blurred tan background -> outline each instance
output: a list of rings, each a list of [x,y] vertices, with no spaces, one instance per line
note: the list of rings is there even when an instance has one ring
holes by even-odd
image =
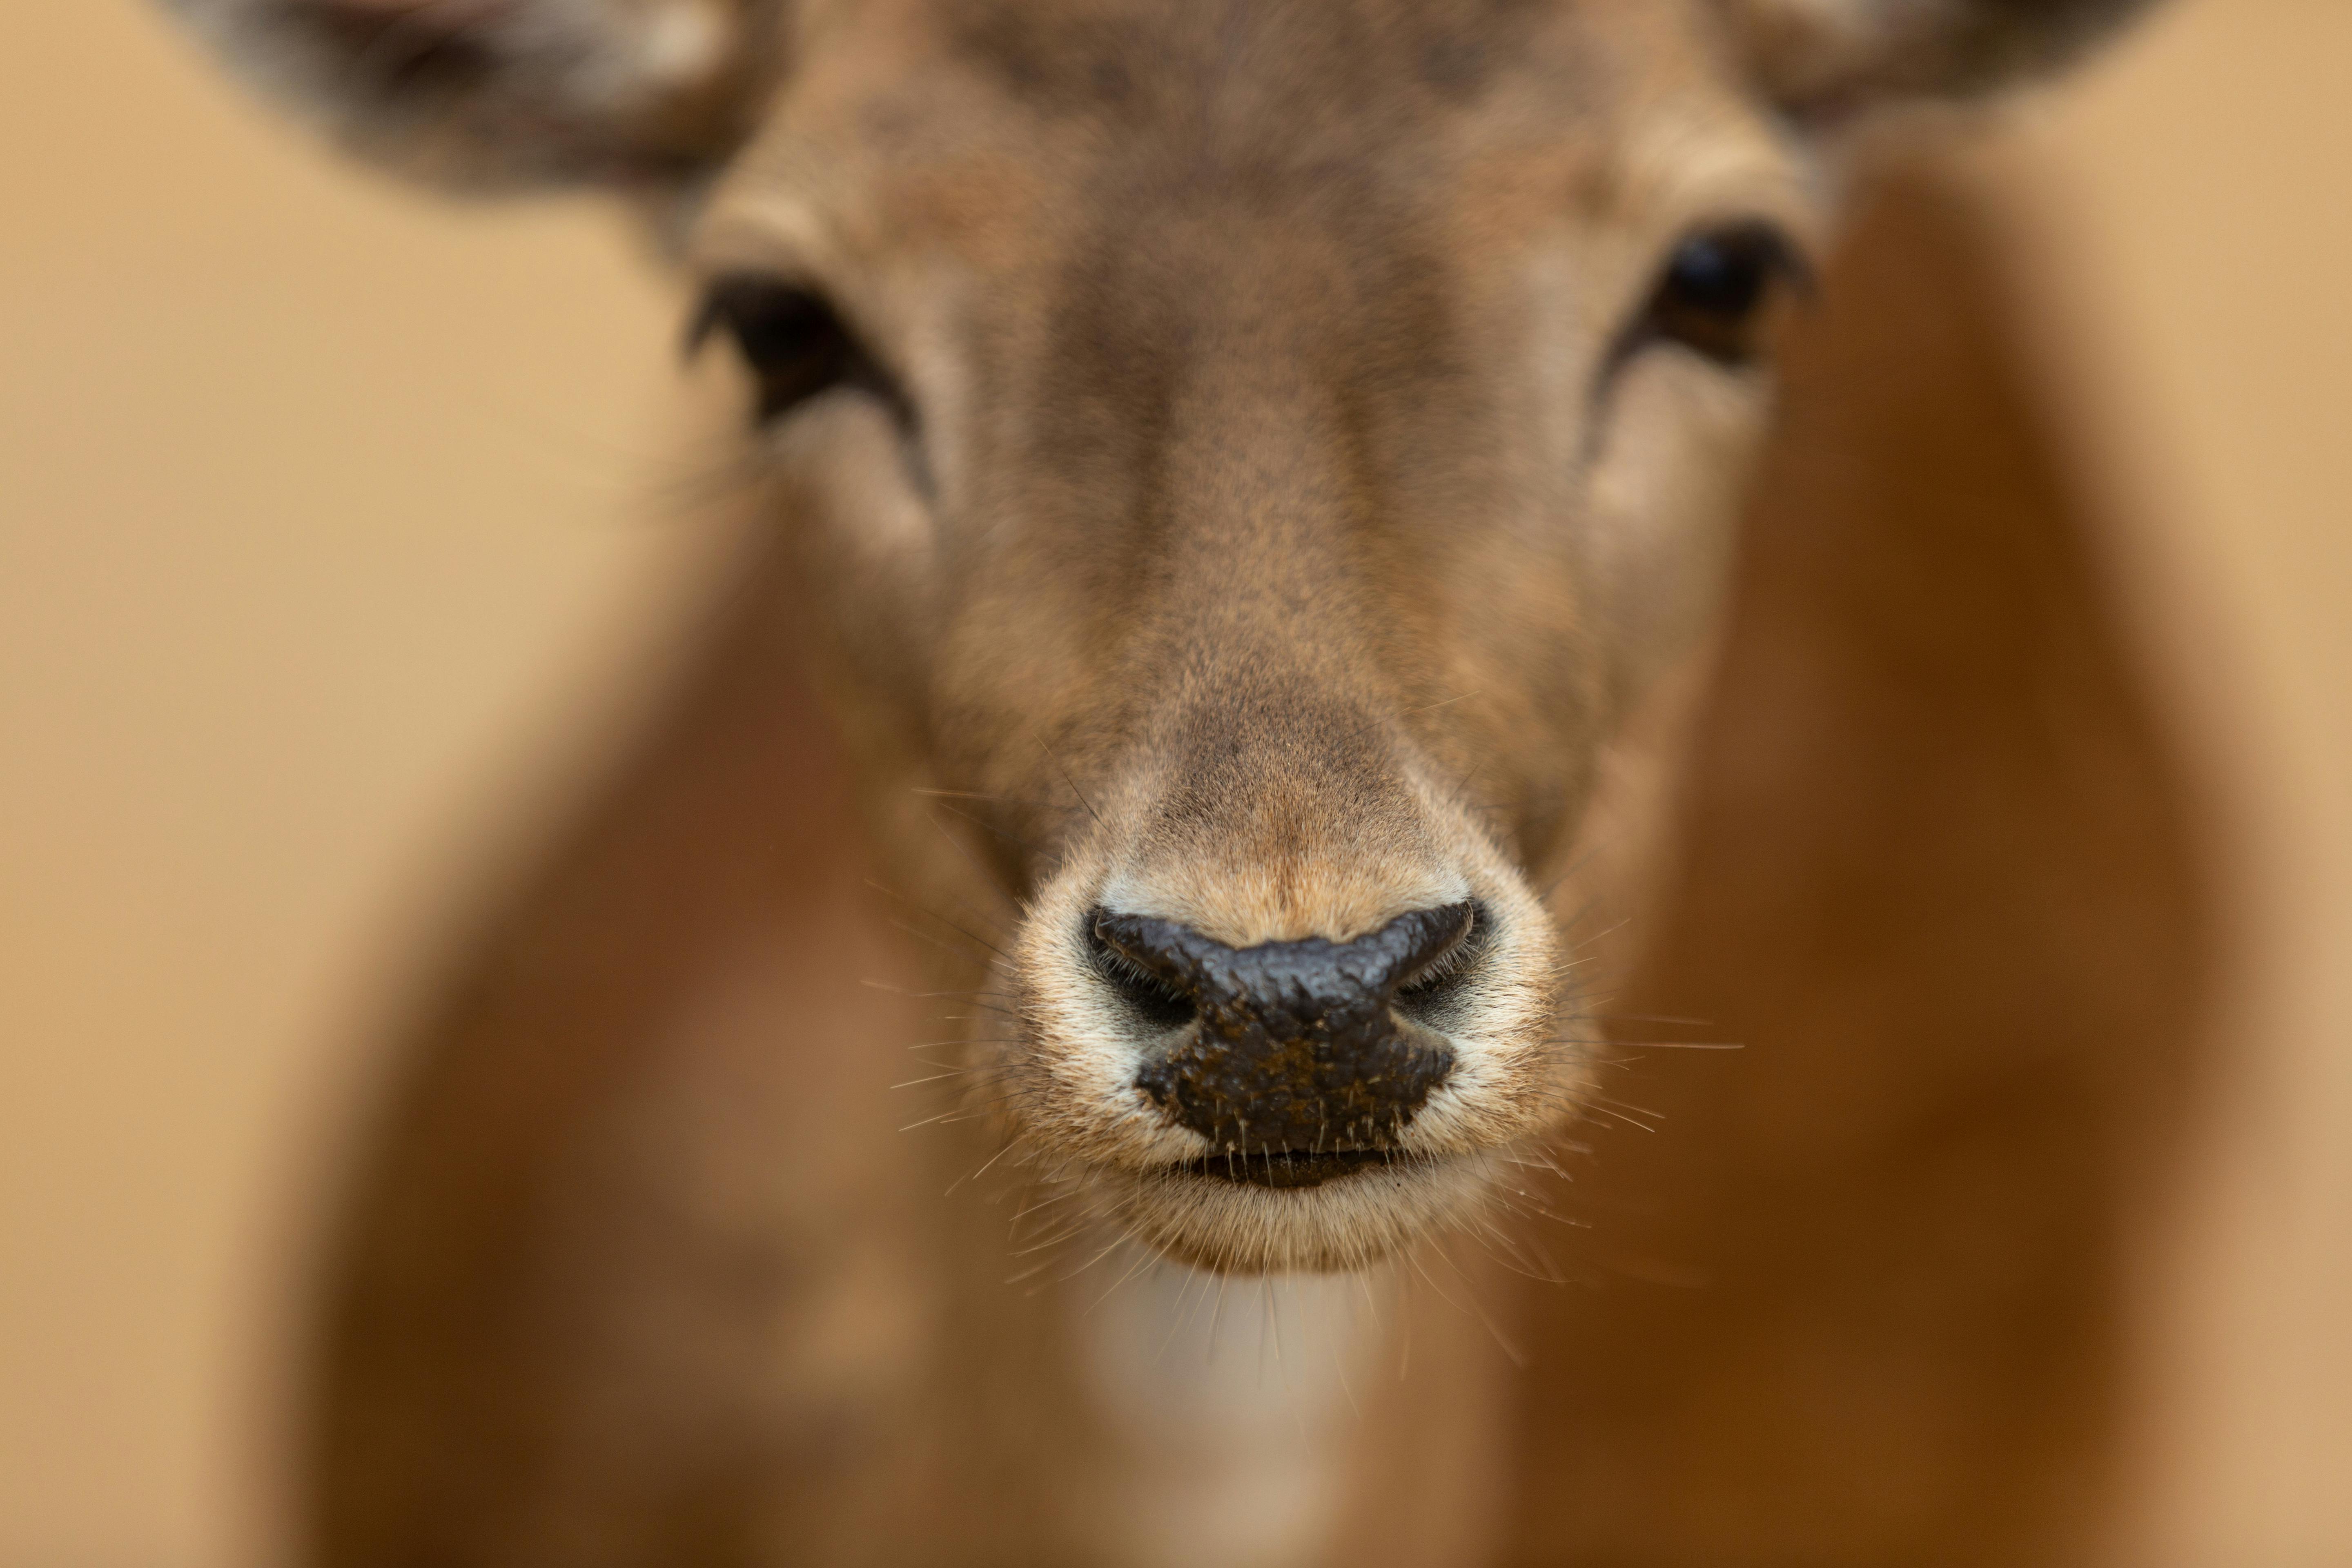
[[[0,1568],[246,1568],[278,1555],[271,1510],[289,1295],[339,1146],[381,1068],[367,1047],[446,935],[648,691],[729,542],[688,508],[696,455],[680,440],[674,300],[620,220],[588,205],[456,209],[346,171],[242,100],[137,0],[50,0],[0,9]],[[2070,92],[2027,107],[1972,162],[2009,214],[2054,390],[2131,530],[2112,541],[2115,566],[2212,798],[2232,925],[2222,1072],[2184,1170],[2179,1223],[2145,1258],[2150,1366],[2137,1505],[2117,1529],[2118,1563],[2251,1568],[2352,1565],[2352,6],[2342,0],[2182,0]]]

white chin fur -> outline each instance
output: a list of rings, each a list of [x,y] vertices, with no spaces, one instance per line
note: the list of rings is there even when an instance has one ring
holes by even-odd
[[[1421,1237],[1456,1225],[1486,1200],[1494,1162],[1489,1155],[1467,1155],[1433,1161],[1403,1159],[1308,1187],[1276,1188],[1180,1172],[1096,1173],[1108,1210],[1129,1233],[1163,1255],[1194,1267],[1225,1274],[1327,1273],[1363,1269],[1402,1250]]]

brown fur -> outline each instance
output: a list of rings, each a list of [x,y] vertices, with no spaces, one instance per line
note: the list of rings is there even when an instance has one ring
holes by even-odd
[[[2118,1258],[2161,1163],[2199,1034],[2207,937],[2182,790],[2104,607],[2084,516],[2019,370],[1977,230],[1948,196],[1913,184],[1874,209],[1798,356],[1790,420],[1762,484],[1687,814],[1682,862],[1619,1034],[1743,1044],[1740,1052],[1626,1049],[1609,1094],[1651,1132],[1599,1115],[1555,1209],[1591,1229],[1534,1226],[1568,1284],[1487,1276],[1486,1306],[1534,1356],[1514,1373],[1479,1322],[1428,1300],[1421,1359],[1459,1362],[1412,1446],[1368,1421],[1350,1561],[1442,1562],[1465,1535],[1513,1563],[2066,1562],[2094,1517],[2123,1383]],[[348,1229],[319,1390],[321,1555],[343,1563],[531,1562],[990,1561],[983,1548],[909,1543],[1023,1529],[1037,1486],[1085,1488],[1064,1436],[1024,1429],[1018,1403],[976,1411],[956,1322],[1026,1383],[1055,1362],[1016,1331],[1061,1310],[1007,1285],[1007,1208],[944,1188],[964,1156],[950,1127],[897,1136],[900,1044],[936,1034],[929,1009],[857,982],[920,986],[921,953],[887,928],[907,911],[863,888],[838,758],[795,679],[782,563],[763,553],[693,680],[537,885],[496,922],[431,1025]],[[968,1468],[962,1486],[914,1488],[882,1457],[893,1422],[918,1421]],[[1437,1521],[1399,1546],[1391,1500],[1443,1482]],[[957,1288],[940,1227],[993,1260]],[[924,938],[966,946],[951,927],[913,916]]]
[[[2171,1106],[2194,1027],[2200,936],[2176,795],[2080,563],[2080,514],[2022,393],[1967,223],[1913,191],[1865,231],[1807,335],[1687,773],[1677,873],[1643,914],[1643,1013],[1702,1014],[1747,1050],[1614,1059],[1591,964],[1617,951],[1580,906],[1626,899],[1672,785],[1765,376],[1676,349],[1620,356],[1623,323],[1695,225],[1769,217],[1814,247],[1827,218],[1781,115],[1825,116],[1885,89],[1953,90],[2063,52],[2097,6],[1148,5],[712,7],[681,48],[653,0],[190,0],[199,18],[333,86],[362,142],[414,166],[715,182],[671,188],[694,270],[822,286],[908,396],[825,395],[761,437],[752,505],[784,522],[695,688],[446,1006],[354,1220],[331,1337],[319,1539],[333,1563],[1172,1561],[1184,1504],[1228,1512],[1287,1440],[1231,1440],[1087,1305],[1133,1276],[1225,1296],[1160,1264],[1378,1273],[1385,1317],[1326,1330],[1330,1360],[1407,1354],[1350,1425],[1295,1405],[1303,1490],[1333,1486],[1328,1515],[1265,1499],[1257,1561],[2054,1562],[2081,1544],[2113,1390],[2113,1273],[2128,1185]],[[1200,1150],[1134,1087],[1140,1037],[1092,968],[1081,938],[1092,906],[1175,921],[1224,944],[1358,936],[1405,911],[1473,898],[1487,932],[1446,1028],[1459,1062],[1379,1173],[1282,1192],[1171,1174]],[[891,1137],[895,1042],[933,1037],[922,1007],[848,985],[861,971],[949,1005],[945,1110],[919,1140]],[[854,793],[936,961],[917,973],[855,920],[861,868],[834,824]],[[1539,1183],[1561,1135],[1657,1100],[1673,1130]],[[1517,1287],[1507,1269],[1560,1251],[1551,1213],[1593,1224],[1575,1287]],[[792,671],[806,658],[847,742],[836,763]],[[389,38],[430,44],[408,75],[382,73]]]
[[[1750,511],[1730,631],[1694,763],[1680,859],[1620,1034],[1741,1042],[1738,1053],[1633,1050],[1614,1091],[1655,1134],[1616,1121],[1595,1128],[1570,1210],[1592,1221],[1586,1288],[1530,1293],[1537,1369],[1522,1387],[1524,1561],[1604,1563],[2035,1563],[2084,1560],[2125,1403],[2124,1256],[2136,1226],[2159,1213],[2206,1017],[2213,931],[2190,798],[2115,622],[2095,554],[2104,532],[2043,412],[1981,222],[1955,194],[1913,174],[1874,201],[1789,359],[1788,409]]]

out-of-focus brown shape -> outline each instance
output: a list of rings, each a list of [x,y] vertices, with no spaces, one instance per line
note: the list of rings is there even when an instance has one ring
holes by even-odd
[[[1631,994],[1600,1006],[1627,1038],[1739,1041],[1741,1051],[1632,1050],[1603,1090],[1654,1132],[1603,1120],[1561,1205],[1592,1225],[1580,1282],[1526,1286],[1517,1312],[1535,1355],[1504,1451],[1519,1477],[1511,1562],[1601,1565],[2035,1563],[2061,1559],[2093,1523],[2118,1410],[2120,1252],[2137,1205],[2166,1187],[2168,1145],[2200,1044],[2208,940],[2189,804],[2103,595],[2089,513],[2033,395],[1986,241],[1961,199],[1916,174],[1879,189],[1792,347],[1786,425],[1763,472],[1720,678],[1699,745],[1682,863]],[[782,555],[756,559],[695,670],[545,868],[480,936],[427,1021],[343,1224],[317,1366],[312,1545],[335,1564],[860,1562],[859,1518],[947,1505],[858,1456],[986,1348],[966,1342],[1026,1310],[989,1277],[979,1309],[926,1319],[950,1294],[918,1255],[950,1227],[884,1093],[928,1012],[857,984],[905,967],[877,931],[841,763],[800,676]],[[1020,1466],[1019,1441],[982,1459]]]
[[[306,1552],[332,1564],[730,1563],[772,1558],[762,1519],[793,1512],[793,1479],[826,1481],[829,1449],[856,1447],[860,1414],[887,1402],[849,1370],[793,1365],[801,1316],[893,1311],[873,1294],[872,1237],[912,1246],[922,1219],[891,1211],[905,1175],[875,1165],[908,1146],[890,1136],[892,1081],[917,1031],[905,1003],[860,983],[896,974],[903,960],[877,931],[868,871],[833,736],[802,679],[781,551],[755,552],[690,672],[548,863],[478,935],[409,1048],[411,1064],[341,1225],[313,1382]]]
[[[1760,477],[1719,677],[1700,735],[1679,868],[1630,992],[1597,1005],[1622,1039],[1737,1041],[1739,1051],[1631,1050],[1561,1205],[1591,1226],[1589,1279],[1530,1295],[1517,1562],[1580,1564],[2029,1564],[2066,1557],[2095,1519],[2119,1415],[2121,1252],[2136,1215],[2162,1192],[2206,1014],[2210,922],[2188,791],[2126,649],[2096,561],[2098,526],[2038,398],[1981,219],[1959,194],[1916,170],[1877,187],[1790,347],[1785,419]]]

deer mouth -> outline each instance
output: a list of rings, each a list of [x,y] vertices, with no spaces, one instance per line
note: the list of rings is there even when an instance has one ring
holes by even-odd
[[[1265,1150],[1246,1154],[1207,1155],[1173,1168],[1185,1175],[1275,1189],[1308,1188],[1376,1166],[1393,1165],[1397,1157],[1394,1150],[1354,1149],[1335,1151]]]

